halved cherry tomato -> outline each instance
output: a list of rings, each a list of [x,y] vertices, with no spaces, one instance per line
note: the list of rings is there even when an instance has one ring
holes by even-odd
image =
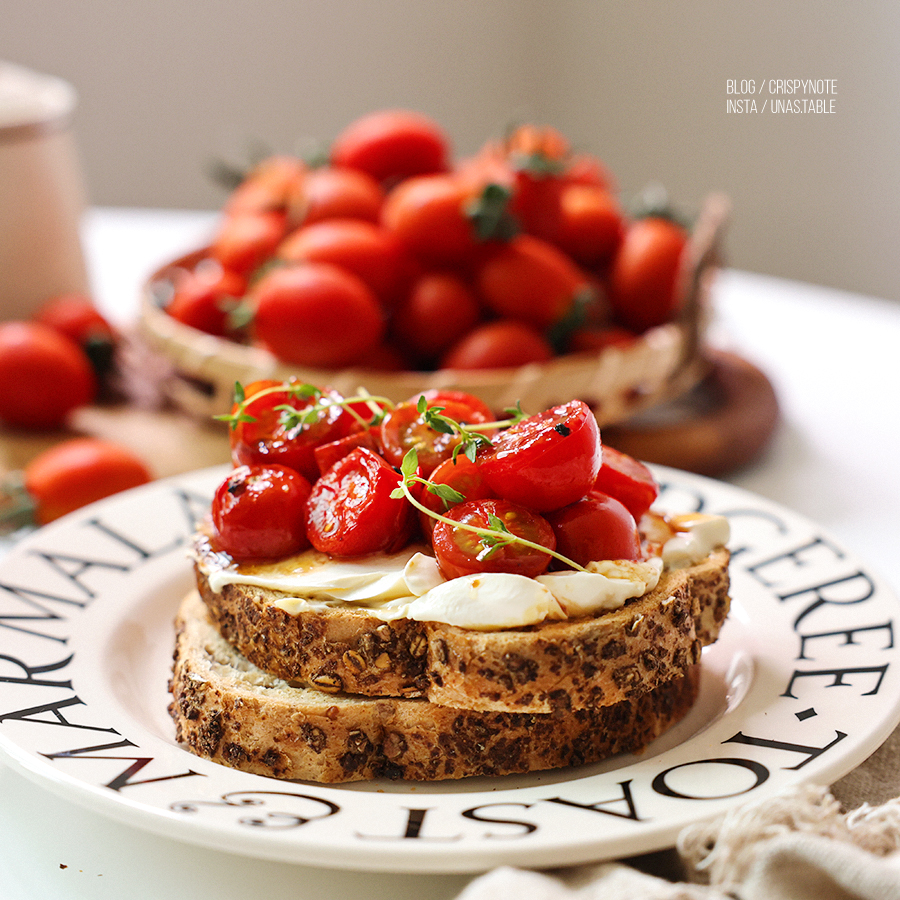
[[[557,549],[561,554],[582,566],[586,566],[589,562],[601,560],[637,560],[641,558],[641,541],[635,520],[625,506],[616,499],[593,491],[589,496],[559,510],[548,512],[546,516],[556,535]]]
[[[486,499],[467,501],[451,508],[445,515],[454,522],[473,527],[492,530],[500,541],[496,543],[472,531],[442,522],[436,524],[432,533],[432,542],[439,567],[446,578],[450,579],[466,575],[487,572],[507,572],[535,578],[546,570],[552,557],[549,554],[514,541],[504,542],[492,519],[497,519],[512,534],[538,544],[552,551],[556,548],[555,534],[546,519],[531,510],[505,500]]]
[[[277,465],[253,466],[242,465],[235,468],[216,490],[212,504],[212,520],[215,531],[212,540],[214,547],[240,560],[284,557],[301,551],[309,546],[305,526],[306,508],[311,489],[310,482],[294,470]]]
[[[250,274],[272,256],[287,231],[286,213],[279,211],[237,213],[226,216],[221,223],[210,248],[210,256],[221,264],[224,268],[246,276]]]
[[[390,496],[400,483],[400,475],[379,455],[365,448],[356,448],[342,458],[314,484],[307,506],[307,533],[314,548],[341,558],[379,552],[396,552],[408,541],[415,523],[414,507],[404,498],[394,498]]]
[[[278,247],[277,254],[279,258],[291,262],[315,262],[332,264],[357,276],[372,290],[386,308],[392,307],[399,297],[401,290],[407,283],[411,264],[397,238],[381,226],[364,220],[344,218],[326,220],[303,226],[290,233]]]
[[[430,117],[414,111],[391,109],[371,112],[355,120],[336,137],[331,148],[330,158],[333,165],[362,170],[380,182],[390,183],[413,176],[446,171],[448,165],[449,141],[443,129]]]
[[[385,192],[380,184],[368,174],[359,170],[341,167],[324,166],[310,170],[303,181],[302,206],[297,212],[303,225],[330,219],[347,218],[378,222]]]
[[[385,416],[380,427],[380,441],[384,457],[391,465],[400,466],[407,452],[412,448],[416,448],[420,473],[427,478],[439,464],[452,456],[453,451],[460,443],[459,434],[439,432],[426,423],[424,413],[420,413],[415,402],[405,402],[399,404]],[[461,424],[480,424],[492,421],[493,417],[465,403],[443,399],[427,401],[428,407],[444,406],[442,415]]]
[[[532,363],[546,362],[554,356],[553,348],[541,331],[527,323],[509,319],[498,319],[475,327],[449,348],[440,361],[441,368],[451,369],[478,369],[515,367]]]
[[[495,499],[495,494],[486,484],[477,466],[464,454],[458,454],[456,458],[446,460],[438,465],[427,479],[434,485],[449,487],[462,495],[463,499],[452,503],[447,503],[437,494],[427,489],[418,498],[425,507],[435,513],[442,515],[450,508],[466,500]],[[430,534],[437,521],[425,513],[420,513],[420,524],[425,534]]]
[[[256,339],[282,361],[303,366],[338,367],[360,362],[366,353],[380,344],[386,326],[381,305],[372,290],[354,274],[330,264],[312,262],[276,268],[261,278],[250,292],[255,306],[253,328]]]
[[[508,242],[495,248],[479,266],[476,277],[476,287],[487,305],[497,315],[524,321],[543,329],[554,325],[570,313],[575,305],[580,291],[587,289],[587,278],[570,257],[548,242],[528,234],[519,234]]]
[[[476,462],[486,482],[499,496],[541,512],[558,509],[584,497],[594,485],[601,463],[601,442],[596,419],[588,406],[580,400],[573,400],[522,420],[494,436],[489,447],[478,450]]]
[[[96,376],[87,355],[79,345],[53,328],[36,322],[11,321],[0,323],[0,421],[13,426],[40,430],[58,427],[72,410],[90,403],[95,398],[97,387]]]
[[[659,486],[649,468],[642,462],[608,445],[604,445],[602,451],[602,464],[594,485],[594,490],[612,496],[623,504],[637,521],[647,512],[659,495]]]
[[[687,232],[679,225],[665,218],[650,217],[634,221],[627,229],[622,242],[613,260],[610,275],[610,298],[616,319],[627,328],[640,332],[669,321],[679,312],[684,298],[679,293],[679,273],[688,238]]]
[[[356,448],[361,447],[374,451],[378,450],[377,443],[373,429],[367,428],[362,428],[339,439],[315,446],[313,451],[316,464],[320,475],[324,474],[329,469],[337,462]]]
[[[283,411],[278,407],[286,406],[299,411],[307,410],[318,402],[316,397],[309,397],[290,391],[284,383],[274,380],[262,380],[245,386],[246,401],[243,406],[243,415],[230,432],[231,457],[235,465],[281,465],[295,470],[311,481],[320,476],[313,452],[317,446],[334,441],[347,435],[354,426],[355,420],[350,412],[340,405],[343,398],[337,392],[329,390],[323,391],[323,399],[333,401],[322,407],[311,422],[291,425],[285,423]],[[240,412],[238,404],[234,405],[232,413]]]
[[[393,324],[394,333],[415,358],[422,360],[432,360],[469,332],[482,318],[480,303],[470,284],[458,274],[442,271],[428,271],[414,282],[405,298],[401,300],[394,313]]]
[[[166,312],[176,320],[211,335],[224,337],[234,332],[230,324],[230,313],[238,304],[246,289],[246,278],[212,263],[210,267],[200,267],[184,274],[176,280],[174,293],[166,307]]]

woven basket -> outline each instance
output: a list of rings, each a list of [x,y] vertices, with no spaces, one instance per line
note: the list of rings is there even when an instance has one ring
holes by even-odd
[[[280,363],[269,351],[210,336],[174,320],[159,305],[177,272],[194,267],[205,255],[205,248],[175,260],[154,273],[144,287],[138,333],[152,350],[169,364],[162,391],[176,406],[193,415],[207,418],[230,411],[235,382],[247,383],[264,378],[284,379],[293,376],[319,386],[331,386],[347,396],[361,388],[399,403],[424,389],[441,388],[465,390],[478,396],[497,411],[520,404],[526,412],[535,412],[577,397],[590,404],[601,426],[622,421],[637,413],[683,394],[698,382],[706,370],[701,350],[709,316],[710,283],[720,260],[722,236],[729,212],[728,198],[715,193],[707,198],[694,229],[680,278],[685,300],[679,320],[650,329],[628,345],[608,347],[599,352],[564,355],[545,363],[503,369],[388,372],[358,367],[337,370],[300,367]]]

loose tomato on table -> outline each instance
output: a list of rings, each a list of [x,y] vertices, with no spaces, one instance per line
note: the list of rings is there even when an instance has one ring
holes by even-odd
[[[401,480],[397,471],[375,452],[358,447],[342,458],[314,484],[307,506],[306,530],[313,547],[319,551],[342,557],[350,557],[379,552],[396,552],[408,542],[415,524],[415,510],[405,497],[391,497]]]
[[[528,323],[510,319],[498,319],[476,326],[449,348],[440,361],[441,368],[464,370],[513,367],[549,361],[554,355],[553,347],[541,331]]]
[[[438,564],[445,577],[450,579],[466,575],[488,572],[504,572],[536,577],[546,570],[552,558],[550,554],[517,541],[504,541],[503,528],[515,536],[540,545],[550,551],[556,550],[556,539],[552,528],[542,516],[517,504],[501,499],[467,500],[444,513],[454,524],[438,521],[432,532],[432,542]],[[490,534],[479,534],[468,528],[487,530]]]
[[[75,292],[55,296],[46,301],[33,316],[32,320],[51,327],[72,340],[82,348],[87,355],[96,373],[101,380],[108,375],[113,367],[114,355],[118,338],[116,330],[98,308],[91,297],[82,293]]]
[[[87,355],[78,344],[56,330],[38,322],[12,321],[0,324],[0,421],[12,426],[30,429],[45,430],[59,427],[71,411],[91,402],[96,397],[97,379]]]
[[[398,109],[390,109],[371,112],[358,118],[338,134],[331,146],[330,160],[333,165],[361,170],[380,182],[389,184],[409,177],[446,171],[450,152],[449,139],[437,122],[422,113]]]
[[[235,465],[264,465],[275,464],[294,469],[312,482],[319,474],[314,451],[317,446],[343,438],[354,429],[356,420],[342,404],[344,399],[337,391],[325,390],[320,393],[310,393],[298,382],[282,382],[274,380],[260,380],[244,387],[245,399],[234,404],[232,411],[233,422],[230,432],[231,459]],[[310,422],[289,418],[292,409],[299,416],[310,415]]]
[[[586,566],[589,562],[601,560],[637,560],[641,558],[641,541],[636,522],[626,507],[615,498],[592,491],[590,495],[563,508],[546,513],[546,517],[556,536],[556,548],[560,554],[582,566]]]
[[[282,361],[302,366],[339,367],[356,363],[381,342],[386,326],[382,307],[374,293],[358,276],[329,263],[308,262],[276,268],[260,278],[249,294],[253,307],[252,329],[257,341]]]
[[[594,485],[601,465],[601,441],[596,419],[585,402],[574,400],[521,420],[493,436],[490,445],[477,451],[476,462],[486,483],[501,497],[542,512],[558,509],[584,497]]]
[[[287,556],[301,551],[309,546],[305,528],[307,502],[311,491],[310,482],[296,471],[281,465],[238,465],[217,488],[212,502],[213,546],[239,560],[269,559]]]
[[[615,315],[620,324],[638,333],[671,320],[680,310],[683,299],[679,293],[679,275],[688,239],[688,232],[676,222],[660,217],[648,217],[631,222],[612,262],[609,279],[611,304]]]
[[[602,451],[602,464],[592,491],[595,491],[610,495],[620,501],[638,521],[649,509],[659,495],[659,486],[650,469],[641,461],[608,445],[604,445]]]

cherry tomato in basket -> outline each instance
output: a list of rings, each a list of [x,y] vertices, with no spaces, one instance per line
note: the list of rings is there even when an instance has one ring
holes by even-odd
[[[33,516],[36,524],[43,525],[86,505],[114,494],[149,482],[152,476],[144,462],[129,449],[114,442],[93,438],[74,438],[57,444],[35,457],[23,470],[23,484],[34,506]]]
[[[436,492],[426,489],[419,498],[420,502],[428,509],[437,514],[443,515],[449,508],[467,500],[496,499],[494,492],[486,485],[477,466],[465,454],[458,454],[455,459],[451,458],[439,464],[427,478],[432,485],[448,487],[462,495],[462,500],[445,502]],[[420,524],[425,534],[430,534],[436,523],[436,519],[424,513],[420,513]]]
[[[251,169],[230,195],[224,206],[225,215],[244,213],[279,212],[288,212],[301,193],[306,173],[306,164],[297,157],[286,155],[274,155],[262,160]]]
[[[448,349],[440,361],[441,368],[465,370],[516,367],[532,363],[546,362],[555,356],[553,348],[542,332],[530,324],[510,319],[499,319],[476,326]]]
[[[608,445],[604,445],[602,451],[602,464],[594,485],[594,490],[614,497],[626,507],[635,519],[639,521],[655,501],[659,493],[659,486],[649,468],[641,461]]]
[[[235,332],[230,320],[231,313],[238,305],[246,289],[246,279],[235,272],[213,265],[209,267],[200,267],[184,274],[176,280],[174,292],[166,307],[166,312],[175,319],[202,332],[223,338]]]
[[[423,360],[434,359],[469,332],[482,318],[480,303],[470,284],[458,274],[444,271],[428,271],[415,280],[405,298],[400,301],[394,313],[393,331],[398,340],[417,358]]]
[[[559,249],[550,243],[528,234],[520,234],[508,242],[494,249],[479,267],[476,276],[476,287],[488,307],[497,315],[528,322],[538,328],[545,329],[557,323],[573,310],[580,292],[588,289],[587,278],[575,263]]]
[[[36,322],[11,321],[0,324],[0,421],[12,426],[40,430],[52,429],[60,426],[71,411],[89,403],[95,398],[97,387],[96,376],[87,355],[74,341],[52,328]]]
[[[324,166],[309,171],[304,180],[301,204],[297,213],[303,225],[330,219],[347,218],[378,222],[385,194],[380,184],[368,174],[359,170],[341,167]]]
[[[628,227],[610,269],[610,298],[615,316],[622,325],[638,333],[671,320],[679,311],[683,301],[679,293],[678,277],[688,238],[687,232],[679,225],[665,218],[649,217],[634,222]]]
[[[358,447],[342,458],[314,484],[307,506],[306,531],[314,548],[341,558],[379,552],[394,552],[402,548],[410,538],[415,522],[414,507],[404,498],[391,497],[401,480],[397,471],[375,452]]]
[[[380,182],[390,183],[413,176],[441,172],[447,169],[450,150],[448,137],[440,126],[429,117],[417,112],[395,109],[370,112],[348,125],[335,139],[331,148],[330,158],[333,165],[362,170]]]
[[[491,437],[491,446],[478,451],[476,462],[486,483],[500,496],[541,512],[558,509],[584,497],[594,485],[601,463],[601,444],[597,422],[589,407],[583,401],[573,400],[522,420]]]
[[[445,517],[460,525],[438,522],[432,532],[432,542],[439,567],[446,578],[450,579],[466,575],[487,572],[507,572],[535,578],[546,570],[552,558],[549,554],[515,541],[503,541],[504,532],[497,529],[497,519],[507,532],[555,551],[556,543],[554,532],[545,518],[531,510],[505,500],[486,499],[466,501],[448,510]],[[463,525],[492,531],[492,535],[484,536],[458,526]]]
[[[565,186],[560,195],[560,221],[555,243],[582,266],[605,268],[613,257],[623,237],[624,231],[623,214],[615,198],[606,190],[594,185],[570,184]]]
[[[230,432],[231,457],[235,466],[276,464],[293,469],[312,482],[320,475],[313,451],[317,446],[340,439],[352,431],[356,420],[349,411],[339,404],[344,399],[335,391],[325,390],[320,397],[307,395],[298,382],[282,382],[274,380],[261,380],[245,386],[245,403],[233,405],[232,413],[238,418]],[[284,405],[300,413],[316,411],[309,422],[287,419]]]
[[[615,499],[599,492],[592,492],[589,496],[559,510],[548,512],[546,516],[556,536],[557,544],[556,548],[562,555],[585,567],[589,562],[601,560],[637,560],[641,558],[641,540],[634,518],[624,505]]]
[[[411,262],[406,256],[405,251],[395,236],[379,225],[358,219],[330,219],[301,227],[288,235],[277,249],[278,258],[292,262],[315,262],[332,264],[357,276],[372,290],[387,309],[394,305],[409,277]]]
[[[248,276],[271,257],[287,232],[286,214],[278,210],[257,212],[244,212],[226,216],[221,223],[210,247],[210,256],[221,264],[223,268]]]
[[[400,466],[407,452],[414,447],[417,451],[419,468],[423,477],[428,477],[439,464],[450,457],[461,440],[457,432],[453,430],[447,432],[436,430],[428,424],[424,413],[420,413],[415,402],[405,402],[399,404],[385,416],[380,427],[380,441],[384,457],[391,465]],[[477,407],[464,402],[447,399],[431,399],[426,401],[428,407],[443,407],[441,415],[457,423],[474,425],[492,421],[493,417],[482,412],[480,400]]]
[[[249,466],[242,465],[235,468],[217,488],[211,508],[214,531],[212,542],[214,547],[240,560],[284,557],[305,550],[309,545],[305,529],[306,508],[311,489],[310,482],[294,470],[277,465]]]
[[[255,339],[282,361],[301,366],[340,367],[360,362],[366,353],[380,343],[385,330],[385,323],[380,303],[369,287],[355,275],[332,264],[313,262],[277,268],[260,278],[250,294],[255,305],[253,324]]]

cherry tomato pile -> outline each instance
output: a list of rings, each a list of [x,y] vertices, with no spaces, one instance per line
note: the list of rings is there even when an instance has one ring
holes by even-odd
[[[284,557],[311,547],[338,558],[397,551],[413,541],[429,543],[446,578],[482,572],[511,572],[534,577],[553,567],[605,559],[641,559],[643,552],[637,524],[657,497],[658,487],[646,465],[602,444],[596,420],[584,402],[574,400],[533,415],[516,414],[499,421],[479,399],[462,391],[432,390],[397,404],[364,395],[348,398],[298,382],[258,381],[240,390],[229,417],[233,468],[215,492],[211,513],[213,547],[243,561]]]
[[[166,310],[176,319],[210,334],[265,347],[287,364],[325,368],[356,366],[390,370],[473,369],[516,366],[625,341],[678,315],[682,301],[676,278],[688,237],[685,227],[660,214],[635,219],[624,212],[609,174],[597,157],[575,152],[558,130],[525,125],[501,140],[489,141],[471,158],[454,159],[449,138],[437,122],[419,113],[386,109],[361,117],[336,137],[324,163],[316,167],[290,155],[271,156],[253,167],[229,196],[203,265],[177,276]]]

